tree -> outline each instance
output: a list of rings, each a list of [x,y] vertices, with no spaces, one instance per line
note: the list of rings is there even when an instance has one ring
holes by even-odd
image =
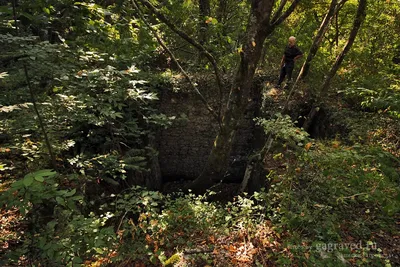
[[[322,41],[324,35],[327,30],[332,18],[338,10],[340,5],[344,4],[344,2],[348,0],[343,0],[338,4],[338,0],[332,0],[329,9],[324,18],[319,28],[317,33],[314,38],[313,43],[308,53],[307,58],[303,64],[297,79],[296,83],[300,80],[305,78],[307,75],[309,71],[311,64],[311,62],[315,56]]]
[[[285,13],[281,14],[283,8],[279,8],[276,13],[272,16],[273,8],[275,0],[255,0],[251,2],[251,12],[247,28],[246,37],[243,43],[243,47],[240,53],[241,57],[238,70],[233,81],[227,106],[219,133],[215,139],[214,144],[206,165],[202,173],[193,183],[190,187],[197,192],[202,192],[222,177],[225,171],[238,124],[248,103],[247,99],[250,97],[250,91],[255,71],[260,58],[264,42],[267,36],[273,32],[276,26],[292,13],[299,1],[294,1]]]
[[[250,14],[244,39],[239,50],[240,60],[237,72],[234,76],[230,93],[225,112],[222,117],[222,121],[212,149],[206,165],[202,173],[189,187],[199,193],[204,191],[221,178],[225,172],[238,124],[247,106],[254,75],[258,63],[261,56],[263,45],[265,40],[275,29],[281,23],[294,11],[300,0],[294,0],[288,8],[283,12],[287,0],[282,0],[278,6],[277,10],[273,13],[274,9],[275,0],[252,0],[250,8]],[[173,31],[205,55],[205,56],[211,63],[214,69],[219,87],[221,91],[221,85],[219,73],[219,68],[215,59],[212,54],[205,49],[202,45],[193,38],[181,30],[167,18],[147,0],[139,0],[141,4],[147,7],[159,20],[163,22]]]
[[[366,12],[367,0],[359,0],[358,9],[357,7],[357,12],[354,19],[353,26],[349,35],[349,37],[343,49],[336,59],[336,60],[330,70],[326,76],[320,89],[317,96],[317,99],[320,99],[327,94],[327,92],[329,89],[330,83],[332,79],[341,65],[346,55],[351,48],[354,42],[361,25],[364,20],[366,16]],[[319,109],[317,106],[313,105],[313,106],[303,126],[304,130],[308,130],[313,120]]]

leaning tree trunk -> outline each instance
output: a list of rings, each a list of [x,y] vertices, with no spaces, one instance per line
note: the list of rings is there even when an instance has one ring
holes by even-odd
[[[309,51],[307,58],[304,63],[297,78],[296,83],[300,80],[304,79],[307,75],[309,71],[310,65],[311,67],[311,62],[315,56],[318,50],[324,35],[335,12],[335,9],[337,5],[337,0],[332,0],[329,9],[322,22],[315,37],[312,45]]]
[[[356,15],[354,21],[352,29],[350,33],[349,38],[342,51],[336,59],[334,64],[325,78],[322,86],[316,99],[320,99],[326,94],[329,89],[330,83],[332,79],[341,65],[346,55],[351,48],[353,44],[358,32],[360,27],[366,16],[366,12],[367,0],[359,0],[359,3]],[[303,125],[303,127],[307,132],[314,118],[318,112],[319,108],[315,105],[314,105],[311,110],[306,120]]]
[[[338,5],[337,0],[332,0],[328,11],[321,23],[316,36],[315,36],[311,47],[308,53],[307,58],[303,64],[301,69],[289,93],[288,99],[291,97],[301,79],[302,81],[308,75],[311,64],[311,62],[315,56],[319,48],[322,41],[324,35],[328,28],[330,22],[335,13],[338,11],[339,7],[343,5],[347,0],[342,0]],[[283,110],[287,112],[289,102],[287,100]]]

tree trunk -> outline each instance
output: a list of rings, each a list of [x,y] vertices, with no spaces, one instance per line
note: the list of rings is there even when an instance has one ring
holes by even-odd
[[[341,65],[346,55],[351,48],[357,35],[359,29],[366,16],[366,12],[367,0],[359,0],[359,3],[356,15],[354,20],[352,29],[350,33],[349,38],[342,51],[336,59],[334,64],[325,78],[322,86],[316,99],[320,99],[326,94],[329,89],[330,83],[332,79]],[[315,104],[311,110],[309,115],[305,122],[304,121],[303,127],[307,132],[314,118],[318,112],[318,108]]]
[[[240,53],[241,58],[239,66],[233,82],[228,101],[226,110],[217,136],[206,165],[202,173],[189,187],[198,193],[202,193],[216,181],[222,178],[227,166],[232,145],[238,124],[247,106],[251,88],[255,71],[261,55],[264,40],[268,35],[272,33],[276,26],[283,22],[294,10],[300,0],[296,0],[292,1],[290,6],[281,15],[276,13],[272,20],[270,19],[275,0],[252,0],[250,16],[247,28],[246,37]],[[145,6],[172,30],[185,40],[194,46],[208,58],[214,67],[218,83],[220,85],[219,73],[217,64],[213,56],[199,43],[182,31],[180,30],[147,0],[138,0]]]
[[[339,37],[340,33],[339,30],[340,32],[339,25],[339,20],[338,22],[339,16],[339,12],[337,12],[335,16],[335,37],[336,47],[338,47],[339,43]]]
[[[202,173],[189,187],[196,193],[202,193],[217,181],[222,179],[228,163],[228,160],[238,124],[248,103],[248,100],[255,70],[261,55],[263,43],[266,37],[270,32],[269,28],[270,26],[269,21],[272,9],[274,4],[274,0],[252,0],[251,13],[247,28],[247,37],[241,53],[241,60],[231,89],[227,106],[220,131],[216,138],[206,165]]]
[[[218,3],[218,7],[216,13],[217,20],[221,23],[224,24],[224,23],[226,19],[227,10],[228,4],[226,0],[219,0]]]
[[[309,71],[310,65],[311,67],[311,62],[315,56],[318,50],[324,35],[335,12],[335,9],[337,5],[337,0],[332,0],[328,11],[323,20],[315,37],[312,45],[309,51],[307,58],[302,67],[296,81],[304,79],[307,75]]]
[[[207,30],[208,32],[208,25],[206,22],[207,17],[211,16],[210,15],[210,0],[199,0],[199,42],[201,45],[205,45],[203,44],[207,43],[208,37]]]
[[[278,16],[278,14],[271,19],[271,15],[275,0],[253,0],[251,3],[251,9],[249,21],[247,27],[246,38],[244,42],[239,66],[232,85],[226,110],[223,118],[222,125],[215,141],[206,165],[202,173],[189,187],[196,193],[202,193],[217,181],[223,178],[227,165],[238,124],[243,115],[247,105],[250,100],[250,91],[253,81],[254,74],[261,55],[264,41],[274,30],[276,26],[283,22],[294,10],[300,0],[294,0],[288,8],[282,15]]]
[[[145,183],[146,187],[150,190],[161,190],[162,186],[162,177],[158,159],[158,155],[151,158],[149,165],[150,169],[150,172],[146,174],[145,179]]]
[[[342,51],[337,58],[334,64],[326,77],[325,77],[323,85],[321,88],[320,92],[322,93],[326,93],[326,92],[329,88],[330,83],[332,79],[341,65],[346,55],[351,48],[357,35],[359,29],[366,16],[366,12],[367,0],[359,0],[359,4],[356,15],[351,32],[350,33],[349,38],[345,46]]]

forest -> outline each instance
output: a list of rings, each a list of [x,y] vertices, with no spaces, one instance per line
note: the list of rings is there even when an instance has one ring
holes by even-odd
[[[258,266],[400,266],[400,0],[0,0],[0,266],[107,266],[112,267],[183,266]]]

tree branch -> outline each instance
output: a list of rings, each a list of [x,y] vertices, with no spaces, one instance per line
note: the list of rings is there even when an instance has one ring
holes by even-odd
[[[52,163],[53,168],[57,171],[56,159],[54,154],[52,150],[52,147],[48,138],[48,136],[41,116],[38,110],[33,90],[28,73],[28,71],[25,63],[23,63],[24,70],[25,76],[29,90],[31,98],[32,104],[33,102],[33,107],[38,119],[40,129],[41,129],[44,136],[45,142],[49,152]]]
[[[189,83],[192,88],[197,94],[200,98],[200,99],[214,118],[215,118],[220,126],[221,126],[221,122],[219,117],[208,103],[204,96],[201,93],[197,88],[188,75],[179,63],[174,55],[171,51],[166,45],[158,34],[156,30],[148,23],[139,7],[136,3],[135,0],[132,0],[133,5],[134,7],[137,11],[140,18],[150,30],[153,34],[159,43],[165,51],[165,52],[169,54],[173,62],[176,64],[183,75]]]
[[[340,10],[348,0],[342,0],[338,3],[337,8],[336,12],[337,11]]]
[[[33,107],[38,119],[39,127],[41,129],[44,136],[45,142],[51,159],[52,165],[54,170],[57,170],[56,159],[56,158],[53,152],[52,147],[48,138],[47,132],[41,116],[38,110],[32,85],[28,74],[28,70],[25,61],[23,64],[24,72],[27,84],[30,94],[31,100],[33,104]],[[12,3],[13,13],[15,25],[16,35],[19,36],[19,30],[17,22],[16,0],[13,0]],[[27,56],[24,55],[20,56],[16,56],[17,60],[19,58],[25,57]]]
[[[301,0],[294,0],[288,9],[278,18],[276,20],[272,20],[272,25],[277,26],[283,22],[294,10]]]
[[[176,26],[167,18],[155,7],[147,0],[138,0],[141,4],[145,6],[161,21],[167,25],[170,29],[205,55],[205,57],[209,60],[213,67],[216,78],[217,84],[219,91],[219,106],[218,117],[220,117],[221,110],[222,104],[222,95],[223,89],[221,77],[217,62],[211,53],[204,48],[201,44],[192,38],[187,34],[181,30]]]
[[[18,37],[19,33],[18,25],[17,21],[16,6],[16,0],[13,0],[12,3],[13,11],[13,15],[15,26],[16,34]]]
[[[281,0],[280,5],[274,15],[272,19],[273,22],[277,20],[281,14],[285,5],[286,5],[287,1],[288,0]]]

